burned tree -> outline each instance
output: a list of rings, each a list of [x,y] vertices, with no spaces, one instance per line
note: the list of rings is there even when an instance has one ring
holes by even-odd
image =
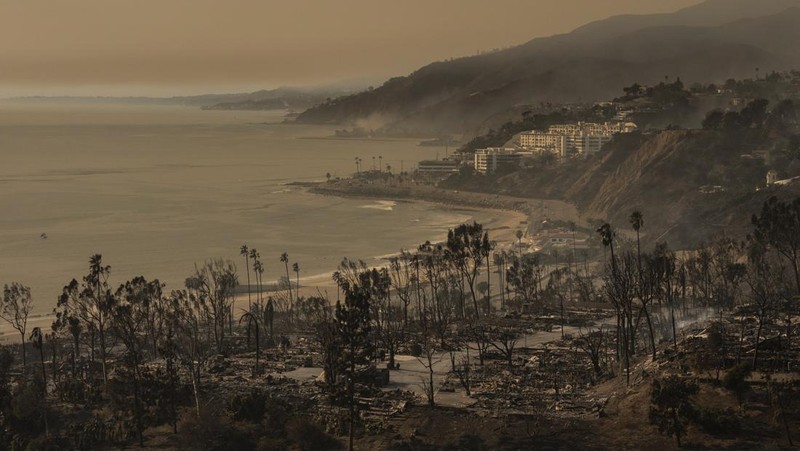
[[[796,293],[800,296],[800,197],[789,203],[783,202],[773,196],[763,204],[761,215],[753,215],[751,222],[754,226],[753,237],[763,245],[768,245],[775,249],[790,265],[795,279]]]
[[[89,273],[83,277],[83,281],[80,285],[74,278],[64,289],[55,309],[57,321],[61,320],[59,326],[64,327],[68,325],[73,333],[89,333],[91,358],[94,362],[95,347],[99,347],[104,383],[107,383],[107,355],[112,345],[109,339],[108,332],[110,319],[109,315],[115,301],[108,282],[108,278],[110,274],[110,266],[102,264],[102,255],[96,254],[91,257],[89,263]],[[80,323],[73,326],[76,321]]]
[[[230,315],[235,289],[238,284],[235,265],[230,261],[219,259],[207,260],[202,266],[196,266],[194,275],[187,279],[187,288],[195,290],[197,294],[197,299],[203,307],[206,314],[212,323],[214,339],[218,353],[223,353],[224,345],[225,327]]]
[[[509,368],[513,367],[513,353],[520,335],[513,327],[494,326],[489,328],[489,338],[488,343],[502,355],[506,361]]]
[[[591,362],[595,377],[601,377],[603,370],[601,365],[602,351],[605,345],[606,339],[602,326],[598,329],[590,329],[585,333],[581,330],[579,330],[579,337],[575,341],[575,345],[586,353]]]
[[[779,263],[772,259],[766,249],[758,242],[752,242],[748,254],[748,261],[747,272],[744,278],[749,289],[748,296],[750,302],[749,306],[757,320],[752,367],[753,371],[757,369],[763,328],[773,317],[783,300],[787,298],[787,294],[785,290],[786,284],[783,278],[784,272]]]
[[[356,278],[339,278],[338,282],[345,295],[344,303],[337,302],[334,315],[336,342],[339,346],[340,368],[346,387],[345,394],[349,410],[349,449],[353,449],[356,415],[355,382],[357,375],[357,368],[369,362],[373,354],[373,343],[371,337],[370,304],[373,287],[361,285],[355,282],[368,282],[369,278],[357,273],[349,275]]]
[[[522,304],[530,302],[539,303],[541,290],[540,281],[543,271],[539,263],[538,255],[533,257],[511,257],[511,263],[506,272],[506,280],[513,290],[518,303]]]
[[[411,269],[411,255],[406,251],[402,251],[399,257],[393,257],[390,261],[389,267],[392,280],[392,284],[398,297],[402,301],[403,323],[403,328],[407,328],[409,315],[409,307],[412,301],[414,280],[413,273]]]
[[[463,224],[449,231],[446,246],[452,257],[453,264],[466,280],[473,300],[476,319],[480,314],[476,292],[476,280],[484,259],[488,259],[491,247],[488,237],[488,233],[483,231],[483,226],[474,221],[472,224]]]
[[[626,382],[630,383],[630,358],[634,351],[635,333],[633,318],[638,287],[637,263],[635,254],[626,251],[620,258],[614,256],[604,280],[603,290],[604,294],[614,307],[617,318],[618,353],[621,354],[622,360],[626,374]]]
[[[26,349],[25,342],[28,317],[32,309],[32,300],[30,287],[15,282],[10,285],[4,285],[3,296],[0,300],[0,319],[4,320],[20,334],[23,363],[23,372],[26,366]]]
[[[144,445],[143,437],[144,425],[141,387],[142,383],[142,365],[144,361],[144,350],[147,346],[146,338],[151,318],[151,305],[153,301],[152,296],[157,295],[160,299],[161,285],[158,279],[150,283],[142,277],[138,277],[120,286],[116,293],[117,302],[112,308],[110,316],[114,333],[122,342],[125,348],[122,361],[127,368],[122,374],[126,380],[114,391],[115,395],[124,398],[128,391],[127,380],[131,381],[129,389],[133,399],[133,405],[129,408],[133,415],[136,432],[140,446]]]
[[[194,293],[189,290],[172,291],[168,300],[169,304],[168,314],[166,318],[168,335],[173,338],[169,344],[170,352],[189,373],[195,402],[195,408],[198,419],[201,415],[201,406],[199,389],[200,385],[201,369],[208,357],[214,344],[209,338],[212,334],[210,329],[216,327],[209,319],[204,302]]]
[[[681,437],[685,435],[687,422],[693,418],[695,409],[691,403],[691,397],[699,392],[699,386],[692,381],[684,379],[679,376],[670,376],[663,379],[654,379],[652,384],[651,401],[649,412],[650,423],[658,427],[660,433],[670,436],[675,436],[677,445],[681,447]]]

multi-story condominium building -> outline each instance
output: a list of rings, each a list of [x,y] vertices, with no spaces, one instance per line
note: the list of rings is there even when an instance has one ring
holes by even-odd
[[[548,133],[567,135],[575,134],[581,130],[580,125],[583,123],[579,123],[575,124],[561,124],[553,125],[548,128]]]
[[[477,149],[474,155],[474,168],[477,173],[487,174],[495,172],[499,167],[506,166],[518,167],[523,157],[530,154],[530,152],[520,152],[512,148],[488,148],[486,149]]]
[[[568,148],[567,136],[565,134],[528,132],[530,133],[522,133],[519,137],[520,146],[526,149],[530,149],[545,150],[561,156],[565,156],[565,153]]]
[[[562,157],[566,157],[572,154],[578,154],[587,155],[599,151],[603,145],[611,140],[614,134],[631,132],[636,129],[636,125],[629,122],[607,122],[602,124],[594,123],[577,122],[572,124],[559,124],[550,126],[546,132],[532,131],[520,134],[518,139],[520,146],[526,149],[533,149],[551,152]]]

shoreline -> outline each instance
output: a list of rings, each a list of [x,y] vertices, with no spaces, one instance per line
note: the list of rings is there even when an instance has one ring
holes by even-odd
[[[467,211],[471,213],[481,213],[491,218],[487,220],[477,221],[484,226],[484,230],[489,233],[490,240],[496,242],[498,249],[510,247],[516,239],[516,231],[530,227],[531,214],[514,209],[477,203],[455,201],[447,202],[433,198],[421,198],[394,196],[387,192],[374,192],[370,194],[355,193],[344,190],[331,190],[319,189],[320,186],[327,186],[329,182],[295,182],[290,185],[304,187],[307,191],[313,194],[335,196],[333,197],[390,200],[400,202],[423,202],[441,205],[450,210],[457,211]],[[337,268],[332,268],[324,278],[320,275],[310,277],[305,285],[301,276],[300,296],[306,296],[322,294],[336,295],[338,288],[330,276]],[[378,265],[367,265],[371,267],[380,267],[386,265],[390,257],[399,254],[398,250],[381,257],[385,262]],[[420,237],[420,245],[429,238]],[[443,235],[438,240],[445,241],[447,235]],[[453,224],[448,227],[455,227],[460,224]],[[330,297],[331,303],[335,300]]]
[[[531,200],[508,198],[512,201],[504,199],[500,196],[469,193],[450,192],[438,189],[427,189],[425,195],[415,197],[420,191],[400,191],[390,189],[367,189],[349,190],[341,186],[335,189],[329,189],[336,183],[320,182],[293,182],[286,185],[302,187],[312,194],[351,198],[394,200],[400,202],[424,202],[437,204],[454,211],[468,211],[474,216],[483,216],[489,219],[475,218],[489,234],[491,240],[497,243],[499,249],[510,247],[516,239],[516,230],[529,228],[539,209]],[[333,267],[326,272],[305,276],[300,279],[299,295],[304,297],[320,295],[325,296],[334,304],[339,289],[330,277],[337,269]],[[51,321],[54,317],[52,312],[29,316],[29,329],[36,326],[49,330]],[[14,343],[18,338],[15,331],[4,322],[0,322],[0,344]],[[361,256],[372,267],[379,267],[387,264],[390,257],[399,253],[399,248],[382,256]],[[248,297],[246,290],[235,293],[234,307],[237,312],[247,307]],[[273,289],[262,292],[267,296],[286,291],[279,289]],[[420,237],[419,245],[431,237]],[[445,241],[447,235],[442,235],[438,240]],[[371,263],[377,259],[383,260],[379,263]],[[453,224],[448,227],[454,227],[459,224]],[[414,187],[426,189],[428,187]]]
[[[510,248],[516,240],[516,231],[522,228],[526,235],[530,232],[532,225],[546,218],[558,220],[572,221],[578,224],[584,224],[579,215],[575,206],[558,200],[536,199],[526,199],[500,195],[448,190],[423,185],[399,186],[356,182],[351,179],[344,179],[333,182],[292,182],[287,185],[304,187],[309,193],[334,197],[397,201],[398,202],[426,202],[440,205],[455,211],[461,210],[497,214],[488,221],[480,221],[489,234],[490,240],[496,242],[498,249]],[[328,277],[325,282],[313,285],[301,285],[299,290],[300,296],[305,296],[337,292],[336,284]],[[447,238],[443,235],[442,242]]]
[[[579,225],[585,225],[575,206],[560,200],[548,199],[528,199],[496,194],[444,189],[425,185],[395,185],[363,182],[350,179],[342,179],[337,181],[323,182],[296,182],[289,185],[305,187],[310,193],[348,198],[374,198],[408,201],[425,201],[457,208],[467,208],[513,212],[525,215],[530,223],[540,218],[547,218],[553,220],[572,221]]]

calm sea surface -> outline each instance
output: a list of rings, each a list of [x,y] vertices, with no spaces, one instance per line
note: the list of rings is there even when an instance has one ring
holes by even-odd
[[[180,288],[195,265],[215,256],[234,260],[243,274],[244,262],[238,252],[242,243],[258,249],[266,266],[264,281],[276,281],[284,271],[278,257],[284,251],[301,267],[301,277],[310,281],[330,273],[344,256],[378,262],[378,257],[420,244],[425,239],[442,239],[448,227],[489,213],[448,210],[434,204],[334,198],[309,194],[287,182],[324,180],[326,173],[344,177],[355,171],[354,157],[361,157],[367,169],[378,156],[396,172],[402,167],[409,170],[416,161],[442,154],[445,149],[417,147],[415,140],[379,141],[318,139],[334,134],[332,127],[280,125],[281,114],[271,112],[204,111],[189,107],[67,104],[53,105],[0,102],[0,284],[19,281],[32,287],[38,314],[50,312],[64,284],[87,273],[89,255],[99,252],[111,267],[114,286],[136,275],[161,279],[169,289]]]

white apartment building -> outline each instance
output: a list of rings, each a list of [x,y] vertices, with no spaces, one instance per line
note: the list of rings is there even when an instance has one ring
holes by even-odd
[[[474,158],[474,170],[479,173],[484,174],[494,173],[499,167],[506,165],[515,166],[519,166],[523,157],[530,154],[529,152],[520,152],[512,148],[489,148],[485,149],[479,149],[475,151]]]
[[[566,152],[568,148],[567,136],[563,134],[530,132],[528,133],[524,133],[519,136],[520,146],[526,149],[544,150],[562,156],[566,156]]]
[[[575,134],[581,131],[581,127],[582,123],[578,122],[577,124],[561,124],[553,125],[548,128],[548,133],[558,134],[565,135],[570,135]]]
[[[565,158],[571,154],[586,155],[597,152],[608,142],[612,139],[614,134],[621,133],[629,133],[637,129],[636,124],[630,122],[594,123],[577,122],[570,124],[559,124],[548,127],[547,132],[531,131],[519,135],[519,142],[521,147],[528,149],[546,150]]]

